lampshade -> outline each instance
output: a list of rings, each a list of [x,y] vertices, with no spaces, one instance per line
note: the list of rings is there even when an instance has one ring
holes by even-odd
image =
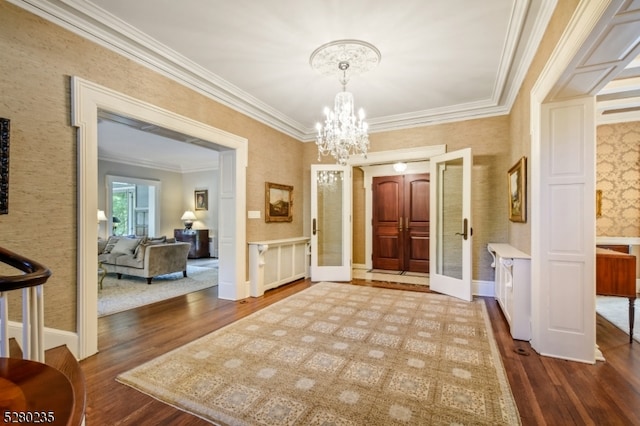
[[[181,220],[183,220],[185,225],[185,229],[191,229],[194,221],[198,219],[192,211],[185,211],[181,218]]]
[[[195,212],[189,211],[185,211],[181,218],[181,220],[186,221],[192,221],[197,220],[197,218],[194,213]]]
[[[104,211],[102,210],[98,210],[97,213],[97,218],[98,222],[105,221],[107,221],[108,220]]]

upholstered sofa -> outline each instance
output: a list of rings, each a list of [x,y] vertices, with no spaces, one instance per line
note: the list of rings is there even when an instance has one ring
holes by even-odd
[[[148,284],[151,284],[152,279],[157,276],[182,271],[183,277],[187,277],[187,259],[191,244],[183,242],[176,242],[172,239],[168,240],[164,237],[154,239],[150,238],[110,237],[109,240],[98,240],[98,262],[107,273],[116,273],[119,280],[123,274],[146,278]]]

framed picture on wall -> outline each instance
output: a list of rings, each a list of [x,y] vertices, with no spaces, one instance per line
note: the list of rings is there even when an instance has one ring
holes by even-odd
[[[10,120],[5,118],[0,118],[0,214],[8,214],[8,201],[9,179],[9,142]]]
[[[293,186],[284,185],[267,182],[265,184],[265,222],[292,222],[292,211],[293,201],[292,196]]]
[[[195,190],[194,192],[194,196],[195,202],[194,200],[195,209],[196,211],[201,210],[208,210],[208,190],[204,189],[205,190]]]
[[[526,157],[522,157],[508,172],[509,207],[509,220],[513,222],[526,222],[526,189],[527,185],[526,178],[527,174],[526,167]]]

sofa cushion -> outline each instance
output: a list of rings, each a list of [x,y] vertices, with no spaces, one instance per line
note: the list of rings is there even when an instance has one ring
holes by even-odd
[[[132,255],[123,255],[116,258],[116,265],[119,266],[124,266],[142,269],[144,267],[144,263],[142,260],[138,260]]]
[[[140,243],[142,239],[140,238],[121,238],[116,242],[115,246],[111,249],[111,253],[133,254]]]
[[[146,242],[159,243],[164,243],[167,241],[167,237],[166,236],[162,236],[160,237],[148,237],[146,238]]]
[[[98,261],[103,263],[116,265],[116,260],[118,257],[125,256],[124,254],[120,253],[103,253],[98,256]]]

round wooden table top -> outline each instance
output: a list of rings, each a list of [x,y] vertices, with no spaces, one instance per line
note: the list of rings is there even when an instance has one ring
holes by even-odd
[[[58,370],[43,363],[28,360],[13,358],[0,358],[0,424],[38,424],[67,425],[71,417],[74,404],[73,390],[70,382],[65,375]]]

